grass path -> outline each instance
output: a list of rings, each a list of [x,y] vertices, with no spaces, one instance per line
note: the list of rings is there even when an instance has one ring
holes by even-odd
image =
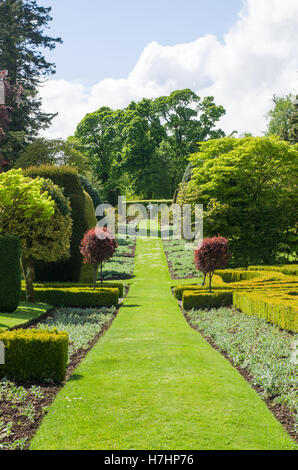
[[[34,304],[26,302],[21,302],[18,308],[14,312],[10,313],[0,313],[0,329],[6,329],[11,328],[16,326],[21,327],[30,321],[37,318],[42,315],[48,310],[52,308],[52,306],[42,303],[38,303]]]
[[[31,449],[103,449],[107,450],[126,449],[172,450],[209,449],[288,449],[296,446],[262,401],[232,366],[197,333],[190,328],[184,319],[177,304],[170,291],[171,281],[160,239],[138,239],[137,244],[134,278],[127,298],[111,328],[89,353],[76,370],[72,378],[60,392],[31,443]]]

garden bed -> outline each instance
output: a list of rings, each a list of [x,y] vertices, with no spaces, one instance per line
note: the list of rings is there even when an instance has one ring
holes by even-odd
[[[26,327],[44,329],[57,327],[58,331],[67,331],[69,335],[69,354],[66,378],[64,382],[58,385],[50,382],[41,384],[31,383],[18,384],[12,381],[0,380],[0,399],[1,403],[0,422],[0,450],[21,450],[28,449],[30,440],[38,428],[47,411],[47,407],[52,403],[56,395],[63,386],[67,380],[75,380],[75,375],[72,375],[76,367],[111,325],[118,312],[114,307],[97,309],[59,308],[50,310],[41,318],[34,320]]]
[[[259,318],[245,315],[234,308],[221,308],[206,310],[195,310],[184,313],[186,319],[192,328],[198,331],[212,347],[221,353],[239,372],[262,397],[271,411],[291,436],[298,442],[298,426],[297,420],[298,406],[296,393],[297,389],[297,377],[295,373],[296,366],[293,359],[294,347],[298,340],[298,336],[282,330],[275,326],[271,325]]]
[[[178,239],[163,239],[163,245],[169,269],[172,279],[188,279],[202,277],[201,273],[196,270],[194,263],[194,253],[195,245],[184,240]]]
[[[103,269],[103,280],[122,280],[129,279],[133,278],[134,262],[136,243],[136,237],[130,237],[122,238],[118,237],[118,247],[112,259],[104,264]],[[99,273],[98,279],[100,279],[100,275]]]

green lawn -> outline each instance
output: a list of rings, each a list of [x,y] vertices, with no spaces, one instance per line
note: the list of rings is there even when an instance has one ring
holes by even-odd
[[[196,332],[187,324],[170,289],[171,281],[160,239],[139,239],[137,243],[134,278],[128,295],[111,328],[87,355],[55,400],[31,444],[31,449],[84,449],[127,450],[146,449],[150,450],[231,449],[290,449],[295,447],[294,443],[257,394],[234,368]]]
[[[52,307],[49,305],[42,303],[38,303],[34,304],[25,302],[21,302],[18,308],[14,312],[10,313],[0,313],[0,329],[5,329],[10,328],[16,326],[23,326],[29,321],[33,319],[37,318],[43,314]]]

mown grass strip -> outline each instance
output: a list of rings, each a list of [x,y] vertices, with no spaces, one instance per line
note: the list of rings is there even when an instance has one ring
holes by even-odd
[[[14,312],[10,313],[0,313],[0,328],[5,330],[13,327],[20,326],[24,326],[31,321],[39,317],[45,313],[53,307],[43,303],[38,303],[34,304],[26,302],[21,302],[18,308]]]
[[[112,327],[88,354],[55,400],[31,444],[31,449],[133,449],[174,449],[290,449],[295,447],[294,443],[257,394],[230,364],[187,324],[170,290],[171,281],[160,239],[138,239],[136,252],[135,275],[130,291]]]

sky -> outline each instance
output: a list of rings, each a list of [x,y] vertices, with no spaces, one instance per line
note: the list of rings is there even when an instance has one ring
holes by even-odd
[[[50,138],[67,137],[73,134],[77,125],[86,114],[106,105],[114,109],[126,107],[130,101],[166,95],[177,89],[191,88],[200,96],[214,96],[215,102],[224,106],[226,113],[218,125],[228,134],[236,130],[240,133],[251,132],[255,135],[263,135],[267,124],[265,115],[272,107],[272,96],[298,92],[298,0],[189,0],[104,0],[37,0],[40,5],[51,6],[53,19],[48,34],[62,37],[63,41],[54,51],[46,52],[46,58],[56,64],[56,73],[41,88],[44,110],[60,113],[46,133]]]

